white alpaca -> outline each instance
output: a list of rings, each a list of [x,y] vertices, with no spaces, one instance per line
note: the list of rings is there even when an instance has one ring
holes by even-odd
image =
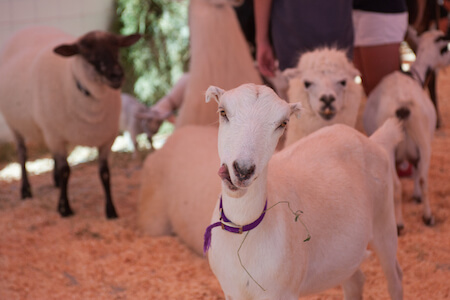
[[[302,118],[296,120],[292,120],[287,131],[286,146],[294,143],[301,138],[325,126],[331,125],[339,123],[355,127],[358,111],[363,94],[362,85],[354,81],[359,76],[359,72],[349,60],[344,50],[339,50],[332,48],[320,48],[313,51],[307,52],[301,55],[297,67],[293,69],[288,69],[284,73],[289,79],[288,98],[291,103],[296,102],[300,102],[303,108],[302,113]]]
[[[77,39],[56,29],[48,27],[33,27],[18,32],[4,46],[0,54],[0,109],[16,139],[22,171],[22,198],[31,197],[31,191],[25,168],[26,156],[26,143],[33,141],[44,142],[52,153],[55,160],[55,170],[54,174],[55,184],[61,187],[58,210],[62,216],[72,215],[67,196],[67,188],[70,170],[67,160],[67,146],[71,144],[98,147],[99,155],[100,174],[106,197],[106,215],[110,218],[117,217],[110,193],[109,170],[107,161],[111,146],[118,133],[118,124],[121,105],[120,89],[124,76],[122,68],[117,60],[119,48],[132,45],[139,39],[140,35],[121,36],[99,31],[91,32]]]
[[[189,80],[187,84],[182,104],[180,108],[176,123],[177,128],[187,125],[206,125],[217,124],[216,108],[213,104],[205,105],[203,101],[204,92],[211,85],[219,85],[228,89],[233,88],[244,83],[263,83],[254,65],[249,48],[241,29],[232,5],[239,4],[243,1],[229,0],[191,0],[189,8],[190,52]]]
[[[222,194],[213,213],[212,222],[218,222],[218,227],[210,228],[211,246],[208,255],[211,268],[218,279],[227,299],[296,299],[300,296],[316,293],[342,283],[346,299],[361,299],[364,277],[359,267],[365,257],[368,244],[372,246],[379,258],[387,280],[389,293],[392,299],[402,299],[402,274],[396,257],[397,237],[393,207],[393,196],[392,171],[386,150],[392,150],[400,140],[401,131],[397,121],[390,121],[370,140],[352,128],[340,124],[324,128],[272,156],[279,138],[283,133],[291,113],[298,110],[298,104],[286,104],[271,90],[264,86],[245,85],[227,92],[215,87],[208,88],[207,97],[216,99],[219,105],[220,120],[218,143],[220,162],[219,174],[222,179]],[[305,228],[298,223],[284,202],[288,202],[291,208],[305,212],[300,217],[309,230],[311,238],[308,242],[302,242],[307,236]],[[379,140],[387,149],[377,145]],[[253,228],[245,233],[247,227]]]
[[[436,31],[432,31],[421,34],[419,42],[416,61],[411,65],[411,76],[397,71],[385,77],[368,97],[363,117],[364,127],[367,133],[371,134],[389,118],[396,116],[404,120],[403,125],[405,137],[403,142],[394,150],[396,163],[400,164],[405,161],[411,163],[413,167],[414,189],[413,196],[418,202],[423,201],[424,205],[423,219],[426,225],[431,225],[435,223],[431,210],[428,192],[428,174],[431,156],[431,143],[434,135],[436,122],[436,111],[427,93],[423,90],[426,73],[450,63],[450,54],[448,50],[449,40],[445,40],[443,33]],[[404,226],[401,208],[401,190],[400,181],[396,177],[396,190],[395,205],[397,224],[400,231]]]

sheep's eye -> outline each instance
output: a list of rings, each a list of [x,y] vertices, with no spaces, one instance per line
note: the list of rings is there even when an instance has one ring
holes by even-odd
[[[343,80],[339,81],[339,84],[345,87],[346,85],[346,80]]]
[[[219,112],[220,116],[226,119],[227,120],[228,120],[227,115],[225,111],[226,110],[220,109]]]
[[[304,81],[304,84],[305,88],[309,88],[310,87],[312,83],[308,81]]]
[[[278,128],[276,129],[282,129],[286,128],[286,127],[288,123],[288,121],[286,120],[282,122],[281,122]]]

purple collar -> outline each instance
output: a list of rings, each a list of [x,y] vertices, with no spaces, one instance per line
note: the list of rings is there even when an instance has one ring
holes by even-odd
[[[225,216],[222,203],[222,197],[221,195],[220,200],[219,210],[221,215],[220,221],[212,224],[207,227],[204,236],[204,245],[203,249],[205,254],[209,250],[211,242],[211,232],[213,228],[220,226],[222,227],[222,229],[232,233],[236,233],[241,234],[244,232],[249,231],[255,228],[260,224],[264,217],[266,212],[267,206],[267,198],[264,209],[259,218],[253,222],[249,224],[241,226],[236,225],[231,227],[223,222],[234,224]]]

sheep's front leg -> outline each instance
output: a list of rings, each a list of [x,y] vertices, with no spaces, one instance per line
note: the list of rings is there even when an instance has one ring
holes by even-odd
[[[110,185],[110,175],[108,163],[108,157],[110,149],[110,145],[109,147],[103,147],[99,148],[99,171],[102,184],[105,192],[106,204],[105,208],[106,212],[106,217],[109,219],[113,219],[118,217],[112,199]]]
[[[21,199],[32,198],[31,187],[28,179],[26,167],[27,155],[27,151],[23,137],[17,133],[14,133],[16,139],[19,162],[21,166]]]
[[[73,215],[73,212],[69,204],[67,193],[69,177],[70,175],[70,169],[65,155],[54,155],[55,165],[54,177],[56,185],[60,187],[60,195],[58,205],[58,211],[62,217],[67,217]]]

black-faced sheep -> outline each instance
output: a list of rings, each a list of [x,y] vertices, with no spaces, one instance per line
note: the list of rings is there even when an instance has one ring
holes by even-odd
[[[77,39],[59,30],[48,27],[34,27],[25,29],[17,33],[5,44],[0,54],[0,109],[15,137],[22,171],[21,197],[26,198],[32,195],[25,165],[27,159],[26,144],[33,141],[45,142],[52,154],[55,161],[54,178],[56,185],[60,187],[58,210],[61,216],[73,215],[67,196],[67,189],[70,171],[67,161],[67,145],[81,145],[98,147],[100,177],[106,194],[106,217],[115,218],[117,214],[111,198],[108,159],[109,152],[118,132],[119,115],[121,107],[120,88],[124,79],[124,72],[118,61],[120,47],[126,47],[135,43],[141,37],[137,35],[122,36],[100,31],[90,32]]]

